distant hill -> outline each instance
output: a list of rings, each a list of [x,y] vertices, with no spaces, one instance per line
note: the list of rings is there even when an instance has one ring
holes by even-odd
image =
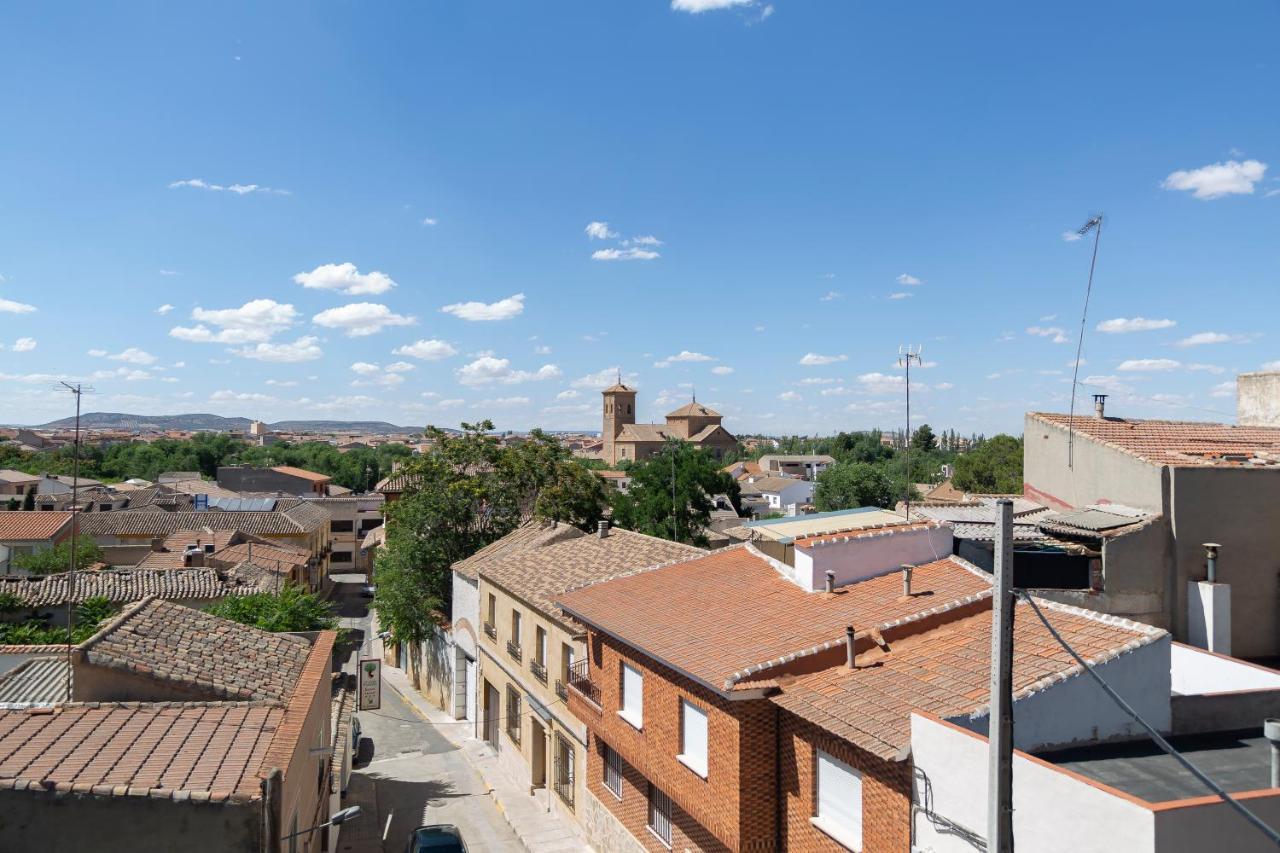
[[[95,412],[81,415],[81,429],[117,429],[134,431],[151,430],[217,430],[222,431],[247,430],[252,420],[241,417],[226,417],[204,413],[165,415],[145,415]],[[267,424],[273,431],[296,432],[339,432],[381,434],[409,432],[420,432],[422,427],[398,426],[387,422],[372,421],[293,420]],[[75,418],[68,417],[40,425],[41,429],[69,429],[75,426]]]

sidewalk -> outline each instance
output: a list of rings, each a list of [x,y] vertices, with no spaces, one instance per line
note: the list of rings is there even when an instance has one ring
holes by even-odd
[[[592,850],[584,841],[580,828],[570,821],[547,812],[543,801],[529,795],[527,785],[514,780],[499,766],[497,757],[490,746],[481,740],[469,736],[469,727],[457,725],[457,721],[431,704],[414,690],[406,674],[402,670],[383,664],[382,671],[384,681],[398,692],[409,705],[444,737],[459,748],[488,785],[497,807],[530,853],[566,853]]]

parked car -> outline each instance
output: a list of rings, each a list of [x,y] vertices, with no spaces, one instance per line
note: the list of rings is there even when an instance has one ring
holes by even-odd
[[[405,853],[467,853],[466,846],[457,827],[452,825],[442,824],[421,826],[412,832]]]

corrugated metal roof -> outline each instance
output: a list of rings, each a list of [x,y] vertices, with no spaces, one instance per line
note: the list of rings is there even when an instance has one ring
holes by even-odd
[[[66,699],[67,660],[62,657],[34,657],[0,677],[0,705],[52,705]]]
[[[1141,519],[1091,508],[1079,511],[1067,513],[1043,519],[1056,525],[1073,527],[1093,531],[1102,531],[1130,525],[1141,521]]]

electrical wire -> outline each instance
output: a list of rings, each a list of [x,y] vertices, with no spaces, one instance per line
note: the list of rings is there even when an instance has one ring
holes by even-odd
[[[1226,804],[1267,837],[1275,846],[1280,847],[1280,833],[1270,827],[1180,753],[1153,727],[1142,718],[1065,640],[1051,624],[1026,589],[1015,589],[1013,593],[1026,601],[1051,635],[1098,684],[1108,696],[1127,714],[1146,730],[1152,739],[1161,749],[1172,757]]]

